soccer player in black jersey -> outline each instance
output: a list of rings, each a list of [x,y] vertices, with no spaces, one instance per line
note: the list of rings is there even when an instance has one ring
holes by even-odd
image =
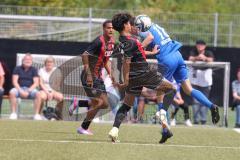
[[[124,101],[122,105],[117,112],[113,126],[113,127],[109,133],[109,136],[113,142],[116,142],[118,138],[118,134],[120,125],[125,117],[127,112],[130,110],[132,105],[133,105],[135,96],[139,96],[142,92],[142,88],[144,87],[156,90],[157,94],[167,93],[171,92],[174,96],[176,90],[173,85],[169,82],[163,79],[163,76],[157,70],[157,68],[153,68],[147,63],[146,58],[145,52],[141,44],[136,38],[131,35],[131,28],[130,21],[132,17],[129,13],[119,13],[114,16],[112,20],[112,24],[114,29],[120,33],[119,39],[120,43],[120,49],[123,54],[123,76],[124,82],[121,84],[114,84],[120,88],[125,88],[126,90]],[[164,143],[167,139],[171,137],[172,135],[166,120],[162,119],[163,132],[166,132],[166,136],[162,138],[160,142]]]
[[[98,36],[90,45],[87,49],[82,55],[82,59],[84,67],[84,69],[81,74],[81,80],[84,87],[84,89],[87,95],[91,100],[89,103],[90,107],[90,108],[87,113],[86,117],[77,131],[79,134],[83,134],[92,135],[93,133],[88,129],[90,124],[95,116],[99,110],[99,109],[103,109],[109,107],[107,95],[104,83],[102,77],[102,70],[104,67],[109,75],[110,75],[110,68],[109,59],[113,51],[115,43],[114,41],[113,34],[113,28],[111,20],[106,20],[103,24],[103,35]]]

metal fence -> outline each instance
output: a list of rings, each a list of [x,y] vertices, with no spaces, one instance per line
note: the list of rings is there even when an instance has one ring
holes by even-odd
[[[99,22],[95,23],[94,19],[102,18],[100,19],[111,18],[116,12],[123,12],[123,10],[102,9],[84,8],[62,8],[40,7],[12,6],[8,6],[0,5],[0,15],[27,15],[32,17],[38,16],[43,16],[43,20],[40,20],[36,17],[36,20],[22,19],[6,18],[4,19],[0,18],[0,38],[10,38],[35,39],[65,41],[90,41],[96,37],[97,35],[101,33],[101,26]],[[171,36],[172,38],[181,42],[185,45],[194,45],[197,39],[204,39],[209,46],[220,47],[240,47],[240,15],[233,15],[213,13],[212,14],[198,13],[166,13],[149,10],[132,10],[127,12],[129,12],[135,15],[140,14],[147,14],[151,16],[154,22],[159,24],[165,28]],[[66,16],[70,19],[85,18],[85,21],[76,20],[75,23],[63,20]],[[62,20],[56,21],[52,21],[51,18],[45,18],[48,17],[60,17]]]

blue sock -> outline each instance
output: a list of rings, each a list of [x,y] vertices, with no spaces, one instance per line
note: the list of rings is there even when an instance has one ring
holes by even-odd
[[[208,98],[201,92],[199,90],[193,89],[191,93],[191,96],[197,100],[198,101],[205,106],[208,106],[206,107],[211,108],[213,104],[214,103],[210,102]]]
[[[162,131],[164,133],[168,132],[168,129],[167,128],[163,128]]]
[[[164,109],[163,103],[161,101],[158,105],[158,107],[157,111],[160,111],[160,109]]]

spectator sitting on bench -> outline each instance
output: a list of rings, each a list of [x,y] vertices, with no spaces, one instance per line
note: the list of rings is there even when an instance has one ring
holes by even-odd
[[[35,111],[34,120],[42,120],[42,116],[40,115],[41,109],[41,95],[37,88],[39,85],[39,79],[37,69],[32,66],[32,58],[31,54],[27,53],[23,58],[21,66],[16,66],[13,72],[12,78],[12,82],[14,87],[10,91],[10,103],[12,111],[12,112],[9,118],[13,120],[17,119],[18,115],[16,114],[17,108],[17,98],[31,99],[35,99],[34,100]]]
[[[1,113],[1,109],[2,101],[2,97],[4,93],[4,89],[3,86],[5,79],[4,74],[5,76],[5,73],[1,64],[1,61],[0,64],[0,115]]]
[[[45,59],[44,63],[44,67],[39,70],[40,83],[41,91],[40,90],[41,96],[43,101],[49,100],[53,100],[53,99],[57,101],[56,112],[58,119],[62,120],[62,116],[63,100],[63,94],[53,89],[50,85],[50,77],[55,70],[56,69],[55,64],[55,60],[53,57],[49,56],[49,57]],[[54,84],[55,86],[57,82],[59,82],[58,80],[54,80]]]

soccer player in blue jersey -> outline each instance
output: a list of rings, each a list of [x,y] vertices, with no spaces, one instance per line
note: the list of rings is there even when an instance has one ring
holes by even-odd
[[[170,81],[174,78],[178,84],[180,83],[183,90],[187,95],[191,96],[197,100],[202,104],[206,106],[211,110],[212,120],[213,124],[215,124],[219,121],[220,117],[219,115],[218,106],[214,104],[202,93],[200,91],[193,88],[192,87],[188,77],[188,71],[187,67],[179,50],[182,46],[182,44],[176,41],[173,41],[164,29],[158,25],[151,22],[151,21],[149,17],[145,15],[140,15],[135,18],[134,26],[138,28],[140,37],[144,38],[144,41],[142,43],[144,47],[150,45],[150,49],[157,45],[159,47],[160,51],[155,55],[159,64],[164,65],[165,69],[164,77]],[[142,19],[141,21],[141,16],[152,23],[146,28],[146,25]],[[164,104],[159,104],[158,110],[161,115],[161,110],[167,109],[162,105]],[[157,116],[159,113],[157,111]],[[205,61],[207,62],[207,58]]]

